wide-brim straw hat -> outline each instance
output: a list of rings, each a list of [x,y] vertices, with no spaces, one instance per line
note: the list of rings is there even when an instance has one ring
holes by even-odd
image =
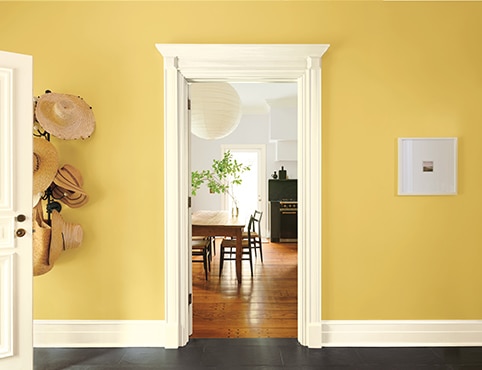
[[[33,275],[38,276],[47,273],[53,268],[53,264],[49,264],[49,253],[51,238],[51,227],[43,220],[41,202],[38,202],[38,205],[33,210]]]
[[[81,97],[67,94],[48,92],[38,98],[35,109],[35,115],[38,122],[46,131],[58,138],[67,140],[72,139],[85,139],[91,136],[95,128],[95,118],[92,109]]]
[[[79,170],[75,167],[69,164],[66,164],[59,168],[53,182],[55,186],[53,186],[52,191],[53,196],[67,205],[72,208],[77,208],[88,202],[88,197],[86,193],[83,189],[83,179]]]
[[[33,137],[33,194],[37,194],[43,192],[49,187],[56,175],[59,167],[59,155],[54,145],[49,141],[45,139],[37,137]]]
[[[54,210],[52,213],[52,230],[49,259],[49,264],[53,264],[60,255],[63,250],[72,249],[79,247],[83,239],[83,230],[80,224],[77,224],[65,222],[63,218],[58,211]]]

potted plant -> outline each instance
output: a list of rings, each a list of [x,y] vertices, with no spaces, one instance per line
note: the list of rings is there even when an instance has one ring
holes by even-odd
[[[246,166],[234,159],[230,151],[226,151],[222,159],[220,160],[213,159],[212,169],[192,172],[192,195],[195,196],[201,185],[205,183],[211,193],[226,194],[232,198],[234,204],[233,211],[233,215],[238,215],[238,204],[233,192],[233,185],[240,185],[242,182],[241,174],[250,170],[250,166]]]

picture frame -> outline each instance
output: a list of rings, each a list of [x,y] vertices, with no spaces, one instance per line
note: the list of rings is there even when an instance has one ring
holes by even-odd
[[[442,137],[438,138],[398,138],[398,195],[457,195],[457,181],[458,141],[456,137]]]

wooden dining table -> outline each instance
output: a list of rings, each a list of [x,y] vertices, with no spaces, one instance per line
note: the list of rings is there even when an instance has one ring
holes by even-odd
[[[241,265],[242,259],[242,233],[245,226],[245,219],[240,216],[233,216],[229,211],[212,211],[203,210],[193,212],[192,217],[192,236],[198,236],[213,237],[217,236],[236,237],[236,274],[238,283],[242,283],[242,269]]]

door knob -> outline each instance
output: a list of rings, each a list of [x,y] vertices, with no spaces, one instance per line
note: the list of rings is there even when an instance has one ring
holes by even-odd
[[[26,220],[26,216],[22,214],[21,214],[17,216],[16,219],[19,222],[24,222]]]
[[[26,234],[26,230],[21,228],[19,229],[17,229],[16,232],[16,236],[18,237],[22,237]]]

